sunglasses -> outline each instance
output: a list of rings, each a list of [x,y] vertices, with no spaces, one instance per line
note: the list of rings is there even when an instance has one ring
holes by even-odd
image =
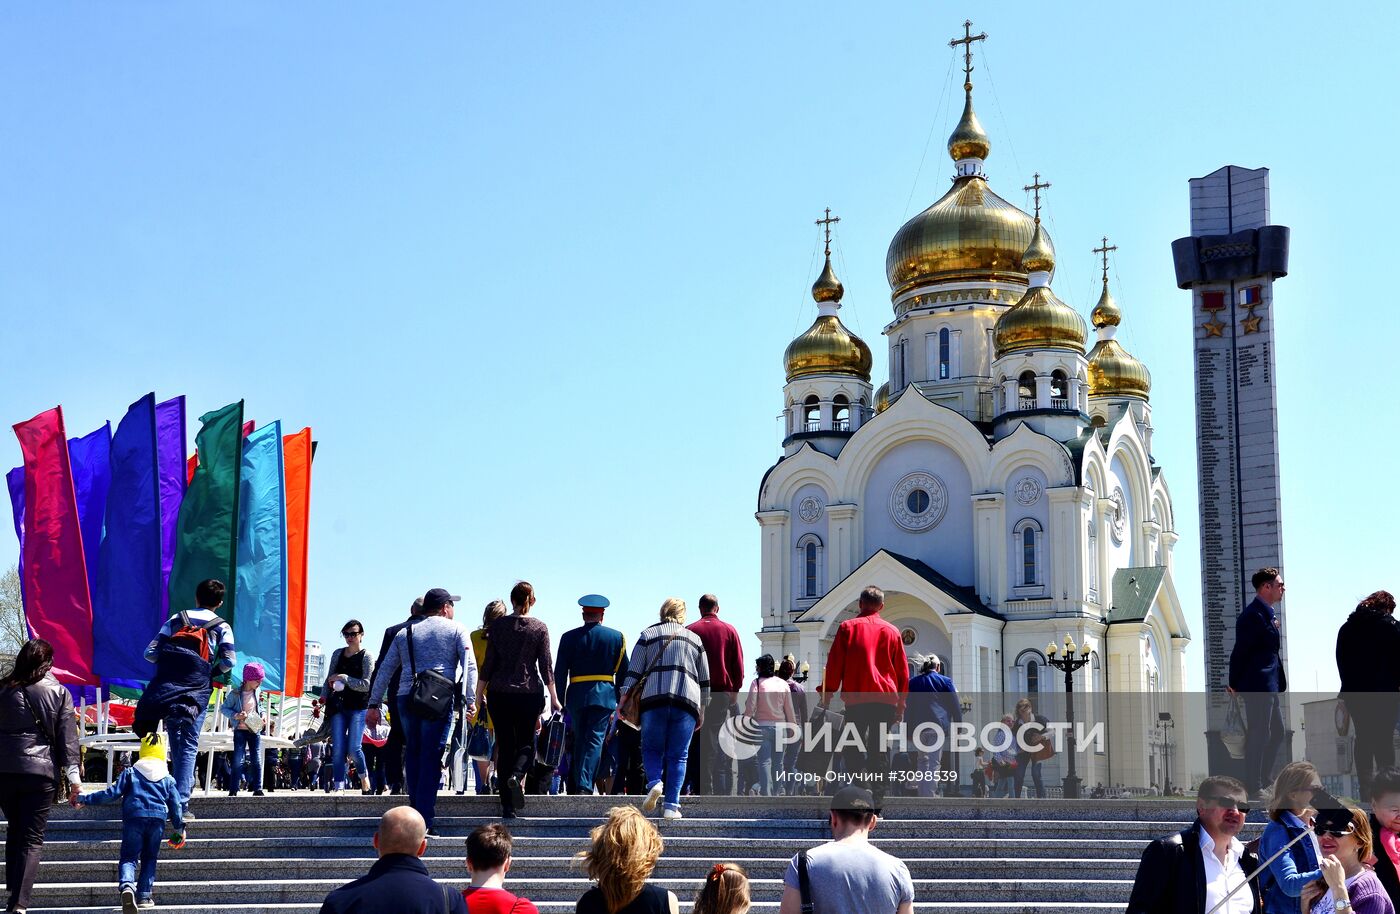
[[[1354,826],[1350,826],[1345,830],[1323,829],[1316,829],[1315,834],[1319,837],[1329,837],[1337,839],[1348,837],[1354,834]]]
[[[1243,803],[1231,797],[1225,796],[1211,796],[1202,799],[1220,809],[1229,810],[1236,810],[1246,815],[1250,812],[1251,808],[1247,803]]]
[[[360,631],[350,631],[342,632],[342,636],[347,639],[354,637],[362,636],[363,632],[362,630]]]

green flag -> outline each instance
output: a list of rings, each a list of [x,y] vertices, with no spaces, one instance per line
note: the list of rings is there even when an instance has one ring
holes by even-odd
[[[243,400],[199,417],[202,425],[196,437],[198,463],[179,511],[174,563],[169,580],[170,605],[172,612],[194,607],[196,586],[202,581],[213,577],[226,585],[225,601],[218,614],[231,624],[235,619],[235,562],[238,525],[238,499],[242,453]]]

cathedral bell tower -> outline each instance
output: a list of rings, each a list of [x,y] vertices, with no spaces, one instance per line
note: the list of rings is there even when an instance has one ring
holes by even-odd
[[[1040,221],[1040,191],[1049,187],[1036,173],[1034,183],[1026,187],[1035,194],[1034,231],[1030,242],[1021,259],[1028,276],[1028,288],[1017,303],[997,319],[993,335],[996,357],[991,370],[1000,390],[993,434],[999,439],[1009,435],[1022,422],[1062,442],[1077,437],[1088,422],[1086,341],[1088,329],[1079,313],[1059,299],[1049,287],[1055,267],[1055,251]]]
[[[846,439],[874,414],[871,381],[872,354],[868,345],[845,327],[838,316],[845,289],[832,269],[830,245],[831,227],[840,217],[832,217],[828,207],[825,218],[816,222],[825,230],[825,266],[811,289],[819,313],[811,328],[790,343],[785,353],[786,383],[784,390],[785,437],[783,444],[785,454],[792,455],[805,443],[832,456],[838,454]]]
[[[1116,245],[1110,246],[1106,236],[1101,246],[1093,251],[1103,255],[1103,283],[1100,297],[1090,317],[1099,339],[1088,356],[1089,411],[1096,420],[1102,418],[1103,424],[1111,426],[1126,413],[1131,413],[1149,453],[1151,449],[1151,413],[1149,402],[1151,379],[1146,366],[1132,355],[1115,339],[1123,314],[1108,289],[1108,252],[1118,249]]]

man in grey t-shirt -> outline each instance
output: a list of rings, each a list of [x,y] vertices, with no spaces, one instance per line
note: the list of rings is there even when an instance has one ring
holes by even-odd
[[[901,861],[870,844],[869,835],[878,822],[878,811],[870,790],[852,785],[843,788],[832,798],[830,819],[833,841],[806,852],[808,877],[815,914],[912,914],[914,895],[912,881],[907,866]],[[791,860],[784,877],[785,888],[778,914],[801,914],[802,900],[798,855]]]

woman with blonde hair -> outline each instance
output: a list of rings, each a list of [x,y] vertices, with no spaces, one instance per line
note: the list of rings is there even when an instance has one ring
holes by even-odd
[[[1373,840],[1368,813],[1360,809],[1348,807],[1341,809],[1319,809],[1315,829],[1321,853],[1322,880],[1311,884],[1303,890],[1301,909],[1306,914],[1395,914],[1395,909],[1378,876],[1365,863],[1373,854]]]
[[[634,807],[620,806],[610,810],[606,821],[590,831],[590,847],[576,856],[576,862],[597,885],[586,892],[576,904],[576,914],[679,914],[679,903],[676,896],[663,888],[647,883],[665,846],[656,827]]]
[[[1299,899],[1305,887],[1322,876],[1321,865],[1313,841],[1305,839],[1292,844],[1287,853],[1277,854],[1292,841],[1307,832],[1306,816],[1313,801],[1314,791],[1321,788],[1320,774],[1311,763],[1301,761],[1288,764],[1280,772],[1273,785],[1269,807],[1270,820],[1260,837],[1260,860],[1267,860],[1278,854],[1261,877],[1265,914],[1297,914],[1300,906]]]
[[[703,709],[709,701],[709,666],[700,637],[685,627],[686,603],[672,596],[661,605],[659,622],[643,630],[635,645],[628,672],[624,678],[618,716],[625,720],[630,706],[638,708],[641,749],[648,789],[642,808],[647,812],[653,812],[664,796],[664,818],[681,819],[679,796],[685,777],[690,742],[703,723]]]
[[[469,634],[475,659],[479,670],[484,668],[490,625],[510,612],[504,600],[496,599],[489,602],[485,607],[481,626]],[[484,760],[473,761],[476,777],[476,794],[483,795],[490,793],[490,775],[494,761]],[[491,720],[486,703],[486,689],[483,689],[482,701],[478,705],[478,712],[488,729],[494,729]]]
[[[751,906],[748,876],[743,868],[733,863],[717,863],[709,872],[693,903],[692,914],[745,914]]]

